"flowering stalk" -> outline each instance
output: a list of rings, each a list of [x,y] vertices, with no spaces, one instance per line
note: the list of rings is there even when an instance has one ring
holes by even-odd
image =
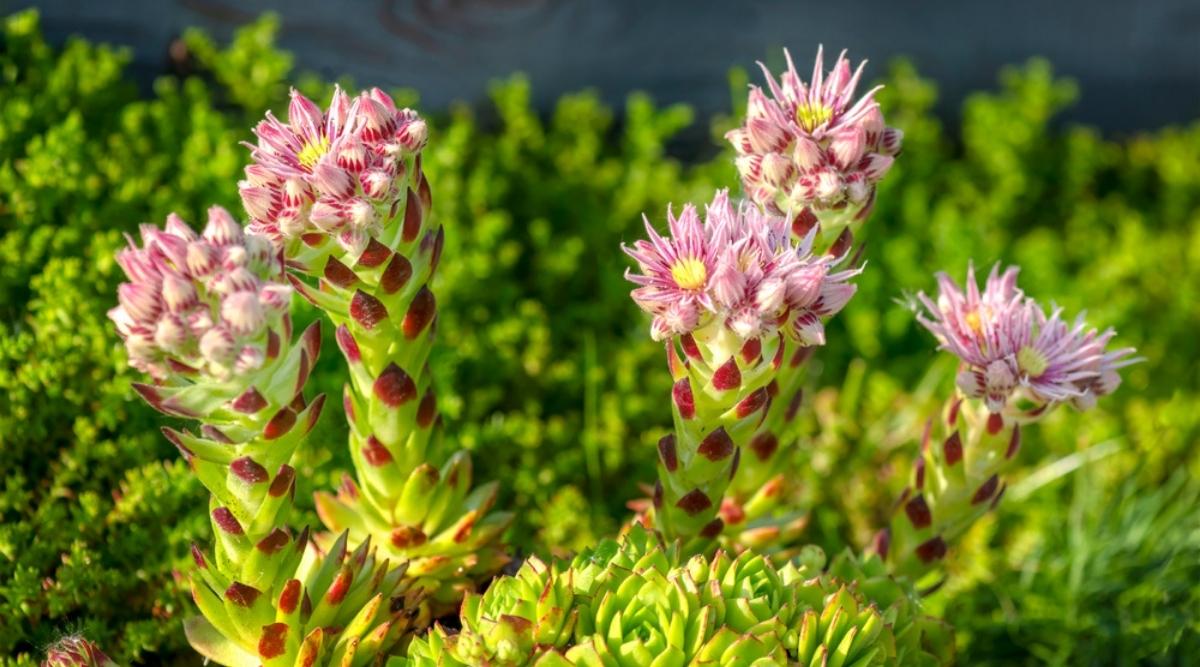
[[[888,558],[895,573],[917,578],[937,566],[955,539],[1001,500],[1006,484],[1004,478],[1013,466],[1020,447],[1022,428],[1042,419],[1059,405],[1067,402],[1081,411],[1093,407],[1099,397],[1113,392],[1120,385],[1119,369],[1135,362],[1132,347],[1110,351],[1105,348],[1116,333],[1111,329],[1101,332],[1088,327],[1081,316],[1068,325],[1057,308],[1049,314],[1017,287],[1017,267],[1000,272],[998,264],[991,272],[981,294],[972,268],[968,270],[966,293],[945,274],[938,274],[939,292],[936,301],[923,293],[918,295],[917,318],[960,363],[955,397],[948,400],[938,420],[928,423],[911,484],[902,494],[890,527],[879,534],[873,548]]]
[[[787,51],[788,68],[777,81],[762,63],[770,95],[757,86],[751,88],[744,124],[726,134],[738,154],[737,165],[748,197],[767,211],[789,218],[794,241],[799,242],[811,235],[814,254],[841,258],[849,252],[859,225],[865,221],[873,207],[877,183],[886,175],[901,147],[902,131],[886,126],[872,89],[855,102],[855,92],[865,61],[852,73],[845,53],[839,56],[832,71],[825,74],[823,56],[819,49],[810,82],[801,80]],[[765,417],[750,440],[749,449],[720,512],[726,526],[724,538],[732,544],[785,554],[794,552],[806,521],[805,513],[794,506],[795,475],[790,475],[785,461],[795,445],[797,437],[792,425],[803,400],[802,386],[814,347],[797,340],[784,340],[781,365],[770,388],[772,398]]]
[[[823,343],[823,319],[839,312],[856,290],[849,281],[859,270],[832,271],[835,259],[811,254],[811,236],[798,246],[790,241],[785,219],[768,215],[746,202],[735,207],[722,190],[707,207],[704,224],[693,206],[686,206],[678,218],[668,213],[670,237],[660,237],[647,222],[648,241],[639,241],[625,251],[638,262],[641,274],[626,273],[639,287],[631,294],[640,307],[653,315],[652,338],[667,341],[668,363],[674,381],[673,396],[674,432],[659,441],[659,482],[653,495],[653,521],[668,539],[683,539],[688,550],[702,550],[722,531],[725,523],[715,515],[740,459],[771,398],[770,387],[782,359],[783,339],[793,339],[810,346]]]
[[[131,281],[118,287],[119,306],[108,313],[124,340],[132,366],[150,374],[155,383],[133,385],[145,400],[165,414],[197,421],[195,429],[162,429],[210,493],[210,513],[216,544],[211,556],[193,545],[192,595],[202,615],[185,621],[189,641],[204,656],[224,665],[324,664],[362,650],[387,651],[408,628],[411,614],[398,584],[399,574],[384,576],[387,568],[365,547],[347,562],[345,539],[328,555],[310,547],[307,529],[295,534],[286,525],[295,491],[293,459],[321,412],[323,396],[307,403],[302,392],[320,347],[319,327],[313,325],[293,345],[289,313],[292,288],[284,282],[283,259],[266,237],[244,231],[224,209],[213,207],[202,235],[172,214],[163,229],[144,224],[141,248],[132,243],[116,257]],[[383,602],[395,596],[395,608]]]
[[[284,248],[296,290],[330,317],[337,329],[337,341],[351,371],[344,402],[357,481],[347,478],[336,495],[319,493],[315,499],[321,520],[333,531],[348,530],[354,544],[373,538],[388,555],[408,560],[408,575],[430,594],[438,611],[452,609],[475,582],[497,571],[508,560],[497,543],[512,516],[490,511],[499,489],[494,482],[471,490],[472,472],[468,454],[460,450],[445,460],[437,450],[441,422],[427,364],[436,322],[436,300],[430,286],[443,247],[444,229],[431,218],[431,189],[421,167],[420,151],[426,143],[427,128],[414,111],[396,108],[391,98],[376,88],[352,99],[338,89],[327,111],[294,92],[286,125],[269,115],[255,130],[259,138],[240,188],[245,207],[252,217],[252,228],[264,230]]]

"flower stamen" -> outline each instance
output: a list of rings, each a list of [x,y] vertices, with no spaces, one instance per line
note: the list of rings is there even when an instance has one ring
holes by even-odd
[[[833,108],[819,102],[814,103],[813,102],[798,104],[795,113],[795,120],[805,131],[811,132],[821,125],[830,121],[833,115]]]
[[[708,273],[706,265],[700,259],[689,257],[685,257],[676,262],[671,268],[671,275],[679,288],[687,290],[700,290],[707,284]]]
[[[328,151],[330,147],[330,142],[327,137],[321,136],[317,140],[305,143],[301,150],[297,154],[297,159],[300,165],[307,170],[311,172],[317,163]]]

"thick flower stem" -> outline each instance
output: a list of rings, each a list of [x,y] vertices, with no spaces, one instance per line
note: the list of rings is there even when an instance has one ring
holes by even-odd
[[[731,480],[737,472],[743,449],[748,444],[768,402],[768,387],[779,363],[780,336],[742,341],[719,322],[673,340],[668,345],[669,366],[674,380],[673,397],[674,433],[663,438],[659,444],[659,482],[654,499],[656,527],[669,539],[681,539],[689,552],[705,551],[725,526],[717,515],[721,501]]]
[[[292,276],[298,291],[328,315],[336,327],[336,340],[349,368],[350,381],[344,389],[343,403],[350,428],[349,445],[357,479],[344,481],[337,495],[317,494],[317,510],[324,523],[335,532],[349,530],[354,544],[372,538],[392,556],[409,560],[408,575],[430,594],[437,609],[453,608],[476,581],[498,570],[508,560],[496,544],[512,515],[490,512],[499,488],[494,482],[473,489],[470,458],[463,450],[446,457],[440,452],[440,417],[427,361],[433,342],[437,319],[436,299],[430,287],[443,248],[444,229],[431,218],[431,191],[417,157],[408,157],[399,168],[400,195],[383,215],[381,230],[358,253],[321,234],[302,237],[289,252],[292,269],[306,278]]]
[[[1020,426],[1010,417],[988,412],[982,401],[956,396],[944,409],[940,419],[929,423],[915,464],[912,483],[901,495],[890,525],[876,541],[875,549],[885,556],[895,574],[917,580],[940,566],[949,548],[974,522],[999,503],[1005,489],[1004,474],[1009,471],[1020,444]]]

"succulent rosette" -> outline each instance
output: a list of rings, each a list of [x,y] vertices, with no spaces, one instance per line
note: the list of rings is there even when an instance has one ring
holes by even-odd
[[[410,587],[404,580],[405,565],[394,566],[366,543],[349,553],[345,533],[325,552],[303,537],[283,550],[287,558],[277,567],[268,569],[252,587],[214,567],[209,567],[199,554],[191,591],[203,615],[185,620],[185,630],[192,645],[209,660],[230,667],[337,665],[376,665],[413,631],[428,626],[428,608],[421,604],[421,592]]]
[[[686,206],[677,218],[668,212],[669,236],[663,238],[646,222],[649,238],[624,249],[638,264],[640,273],[627,272],[628,279],[639,286],[631,293],[636,304],[653,316],[651,336],[667,342],[669,368],[675,383],[673,390],[674,432],[660,440],[659,484],[654,493],[652,513],[657,527],[671,539],[682,538],[693,548],[702,548],[723,531],[723,520],[715,517],[724,492],[777,387],[773,380],[783,358],[783,340],[793,340],[807,348],[825,343],[824,320],[843,309],[856,290],[851,280],[860,268],[837,268],[846,258],[811,253],[812,234],[798,244],[791,241],[787,222],[744,202],[736,206],[720,191],[707,207],[703,223],[693,206]]]
[[[769,90],[751,86],[744,125],[726,134],[738,155],[736,163],[747,196],[764,208],[808,227],[819,221],[823,238],[834,239],[853,223],[865,219],[873,205],[877,183],[887,174],[901,148],[902,132],[887,126],[874,96],[877,87],[856,98],[856,93],[866,62],[852,70],[844,51],[837,59],[831,72],[825,73],[823,51],[819,48],[811,77],[806,83],[799,75],[788,51],[784,50],[788,68],[778,79],[760,62]]]
[[[332,532],[348,531],[354,544],[371,538],[388,556],[408,560],[408,576],[418,580],[439,611],[453,609],[476,582],[495,572],[508,560],[497,543],[512,516],[491,511],[499,487],[493,483],[472,489],[472,466],[464,450],[445,457],[439,448],[440,416],[426,363],[436,323],[436,300],[430,286],[443,247],[444,229],[431,218],[432,196],[419,156],[428,136],[425,124],[414,111],[397,108],[388,95],[375,88],[352,99],[339,89],[324,112],[304,96],[293,93],[286,124],[269,115],[256,129],[258,139],[240,191],[254,229],[264,230],[282,245],[295,289],[329,316],[337,329],[337,342],[349,366],[351,380],[343,393],[356,479],[346,478],[337,494],[317,494],[317,513]]]
[[[957,395],[947,401],[941,415],[928,423],[910,486],[904,490],[891,526],[876,539],[876,550],[888,556],[896,572],[915,577],[926,573],[945,557],[950,542],[1001,500],[1005,487],[1003,476],[1011,467],[1021,444],[1021,429],[1043,418],[1058,405],[1069,404],[1084,411],[1094,406],[1098,398],[1113,392],[1120,385],[1120,369],[1137,362],[1133,348],[1107,349],[1116,332],[1111,329],[1101,332],[1089,327],[1081,315],[1068,325],[1057,308],[1049,313],[1017,287],[1018,268],[993,267],[981,292],[970,267],[964,290],[945,274],[939,274],[937,299],[921,293],[914,305],[918,321],[936,337],[941,348],[958,357]]]
[[[534,560],[514,576],[497,579],[498,592],[468,601],[461,614],[462,629],[456,633],[439,626],[413,641],[406,657],[393,659],[392,667],[446,665],[546,666],[555,665],[630,667],[645,665],[856,665],[948,664],[951,641],[945,629],[923,616],[912,592],[888,576],[878,558],[861,563],[845,556],[833,565],[840,575],[821,571],[826,561],[818,548],[805,549],[801,558],[777,568],[768,557],[747,552],[733,558],[721,551],[711,557],[699,555],[681,563],[679,550],[665,545],[656,534],[634,526],[620,541],[607,540],[576,557],[568,566],[549,566]],[[880,602],[868,597],[877,591]]]
[[[100,648],[86,638],[76,635],[72,635],[61,639],[46,650],[46,655],[41,667],[117,667],[117,663],[113,662]]]

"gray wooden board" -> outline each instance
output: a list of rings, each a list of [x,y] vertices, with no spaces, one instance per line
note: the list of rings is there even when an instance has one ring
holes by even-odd
[[[545,111],[562,93],[593,87],[608,101],[619,104],[632,89],[649,91],[659,103],[688,102],[703,116],[729,108],[726,71],[733,65],[748,67],[765,56],[780,63],[779,48],[788,45],[801,63],[809,62],[819,41],[832,50],[849,47],[852,57],[869,57],[877,74],[891,57],[902,54],[913,58],[923,74],[939,82],[942,112],[952,120],[966,92],[994,87],[1000,67],[1038,55],[1050,58],[1059,73],[1077,79],[1083,96],[1065,117],[1118,133],[1187,121],[1200,116],[1200,0],[1008,0],[1004,2],[847,0],[842,2],[603,2],[536,0],[361,0],[352,2],[263,0],[46,0],[34,2],[0,1],[5,14],[30,5],[40,6],[47,35],[56,44],[72,34],[134,48],[134,74],[146,82],[165,70],[169,43],[187,26],[199,26],[226,40],[234,28],[268,10],[283,15],[280,45],[296,54],[298,67],[332,77],[349,73],[358,83],[417,88],[427,111],[443,109],[452,101],[482,102],[490,80],[521,70],[531,77],[536,105]]]

